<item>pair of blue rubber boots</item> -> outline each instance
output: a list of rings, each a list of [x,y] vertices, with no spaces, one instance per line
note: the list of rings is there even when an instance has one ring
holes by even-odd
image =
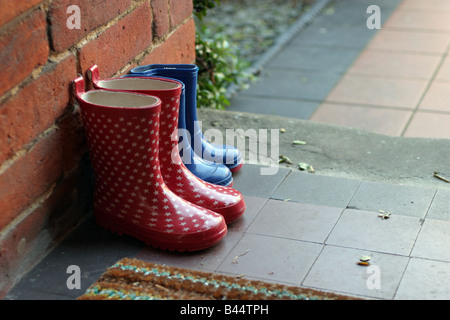
[[[205,181],[213,184],[232,187],[233,183],[233,179],[232,174],[241,169],[242,165],[242,157],[240,151],[233,146],[212,144],[207,141],[204,136],[201,127],[197,118],[197,85],[199,68],[195,65],[187,64],[152,64],[133,68],[126,77],[162,77],[177,80],[184,84],[180,101],[179,120],[178,129],[180,155],[186,167],[195,175],[199,178]]]

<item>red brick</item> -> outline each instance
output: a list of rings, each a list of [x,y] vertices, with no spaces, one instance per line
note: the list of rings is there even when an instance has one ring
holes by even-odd
[[[192,15],[193,7],[193,0],[169,0],[170,8],[170,13],[171,27],[173,28],[182,23],[184,20]]]
[[[23,0],[19,1],[0,1],[0,26],[10,21],[19,15],[23,13],[34,6],[42,2],[42,0]]]
[[[152,0],[151,2],[153,13],[153,34],[157,37],[161,37],[168,33],[169,29],[169,13],[168,0]]]
[[[155,63],[167,64],[182,63],[190,64],[195,62],[195,24],[193,19],[191,19],[178,29],[162,44],[154,49],[150,54],[146,56],[140,64],[143,65]]]
[[[44,14],[40,10],[36,10],[21,21],[4,31],[0,36],[0,60],[2,64],[2,72],[4,76],[0,77],[0,96],[19,83],[24,79],[37,67],[45,64],[47,60],[49,49],[47,39],[46,26],[46,22]]]
[[[99,66],[101,77],[108,77],[115,73],[137,55],[143,51],[151,44],[152,38],[152,32],[151,28],[152,22],[152,17],[150,3],[146,2],[112,26],[101,33],[97,39],[93,40],[81,48],[79,56],[81,65],[83,72],[94,64]]]
[[[97,0],[55,0],[51,2],[49,13],[49,17],[52,42],[52,49],[58,52],[64,51],[80,40],[91,31],[113,19],[128,9],[132,3],[132,0],[117,0],[113,1]],[[76,5],[80,8],[81,18],[81,29],[67,29],[67,20],[73,13],[71,12],[67,13],[67,8],[72,5]]]
[[[65,109],[69,104],[71,97],[71,81],[77,77],[76,66],[76,60],[74,56],[70,56],[57,64],[50,64],[44,68],[44,74],[40,76],[37,80],[21,90],[17,95],[0,107],[0,136],[4,137],[0,142],[0,163],[14,154],[35,138],[39,134],[51,126],[58,117],[62,115]]]
[[[55,129],[42,139],[23,157],[19,159],[0,176],[0,208],[2,208],[2,212],[0,216],[0,231],[9,223],[21,212],[34,202],[38,197],[46,192],[58,179],[62,173],[62,166],[63,162],[61,152],[61,143],[60,138]]]

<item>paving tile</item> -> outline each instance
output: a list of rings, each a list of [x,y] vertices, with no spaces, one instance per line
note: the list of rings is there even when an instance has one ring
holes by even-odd
[[[391,29],[383,29],[371,40],[366,49],[375,50],[379,50],[393,52],[421,53],[432,54],[443,54],[445,53],[450,42],[450,34],[433,33]]]
[[[366,8],[371,5],[375,5],[380,6],[380,8],[388,14],[389,14],[398,7],[398,5],[404,0],[346,0],[344,1],[335,2],[333,5],[334,8],[342,10],[346,10],[351,12],[354,14],[348,16],[349,18],[355,15],[355,13],[363,11],[362,16],[366,16]]]
[[[325,244],[335,245],[394,254],[405,255],[409,255],[413,247],[416,238],[420,229],[420,220],[419,218],[396,215],[388,219],[384,220],[378,217],[378,212],[365,211],[359,210],[345,210],[327,240]]]
[[[429,79],[434,73],[441,60],[440,56],[403,53],[383,52],[367,49],[366,49],[348,70],[348,74],[371,75],[389,77],[416,78]]]
[[[295,37],[292,42],[304,44],[330,46],[344,48],[356,48],[363,49],[373,36],[377,34],[378,30],[369,30],[366,26],[368,15],[366,11],[369,5],[378,5],[381,10],[381,24],[383,27],[386,21],[394,10],[402,0],[395,0],[391,1],[387,0],[354,0],[348,1],[333,2],[330,10],[324,10],[324,13],[315,18],[312,23],[308,26]]]
[[[236,244],[242,236],[243,234],[239,232],[229,232],[225,238],[216,245],[205,250],[194,252],[183,252],[183,253],[167,251],[153,248],[148,246],[141,250],[136,256],[137,259],[140,259],[154,263],[163,264],[198,270],[215,271],[219,265]]]
[[[431,110],[450,113],[450,82],[433,81],[425,94],[419,107],[420,110]]]
[[[450,12],[441,12],[419,11],[408,10],[407,8],[399,7],[392,15],[389,20],[385,23],[385,27],[390,28],[402,28],[414,30],[428,31],[439,32],[446,32],[450,31]]]
[[[269,200],[246,232],[292,239],[323,243],[331,231],[342,212],[342,209],[294,202],[288,202],[276,200]]]
[[[318,175],[299,172],[291,172],[287,178],[283,182],[274,193],[271,198],[281,200],[289,199],[292,201],[341,208],[345,208],[357,190],[361,182],[357,180],[333,177],[322,176]]]
[[[449,285],[450,281],[450,263],[446,262],[412,258],[407,267],[394,299],[399,300],[450,300],[450,295]]]
[[[415,217],[424,218],[430,206],[436,191],[435,189],[390,184],[368,181],[364,181],[349,204],[349,207],[354,209],[374,211],[382,210],[390,212],[394,215],[403,215]]]
[[[395,107],[411,109],[415,108],[427,86],[427,80],[390,79],[355,75],[345,75],[327,97],[326,102],[349,103],[359,105],[369,105],[376,106]]]
[[[318,70],[336,73],[344,73],[347,69],[360,54],[360,49],[352,49],[316,46],[305,46],[302,44],[297,44],[293,43],[286,46],[268,65],[270,67],[309,70]]]
[[[450,4],[448,1],[436,0],[429,0],[425,1],[421,0],[404,0],[400,5],[402,9],[428,11],[438,12],[442,12],[443,10],[450,11]]]
[[[323,103],[319,107],[309,120],[319,122],[339,125],[361,129],[376,133],[397,136],[401,135],[412,114],[412,111],[381,108],[363,107],[337,104]]]
[[[237,189],[245,196],[253,196],[268,199],[289,173],[290,169],[283,168],[279,167],[275,175],[261,175],[261,169],[268,167],[255,165],[249,165],[245,164],[241,170],[234,174],[233,173],[234,183],[233,188]]]
[[[429,210],[427,214],[426,218],[433,219],[450,221],[450,190],[445,189],[439,189],[436,194],[433,200]]]
[[[406,130],[403,136],[408,137],[435,138],[450,139],[450,132],[449,128],[450,118],[450,114],[434,113],[420,112],[420,111],[415,114]]]
[[[232,111],[248,112],[258,114],[265,114],[281,116],[300,119],[308,119],[318,106],[319,102],[304,101],[297,99],[293,99],[273,98],[267,97],[249,96],[247,92],[242,92],[240,95],[231,99],[231,105],[227,107],[227,110]]]
[[[247,208],[243,216],[233,223],[228,225],[228,231],[239,232],[244,232],[252,222],[259,213],[263,207],[264,207],[268,200],[267,198],[262,198],[250,196],[244,196],[244,200],[246,204]]]
[[[364,27],[356,27],[347,23],[343,18],[340,24],[334,24],[325,20],[328,17],[324,17],[325,23],[314,23],[297,34],[292,40],[293,43],[299,44],[304,46],[313,45],[320,45],[329,48],[340,48],[357,49],[361,50],[368,44],[370,40],[376,33],[376,31],[365,28],[365,20],[359,24],[363,23]]]
[[[443,61],[436,75],[435,80],[442,81],[450,81],[450,57],[448,54]]]
[[[133,257],[144,247],[143,243],[127,236],[118,236],[108,231],[102,229],[96,225],[94,220],[91,216],[78,228],[70,235],[40,263],[22,279],[20,283],[13,288],[10,293],[22,299],[27,299],[29,292],[39,292],[39,296],[44,300],[47,294],[59,296],[64,299],[67,297],[75,298],[83,294],[91,284],[95,282],[105,271],[109,267],[119,260],[125,257]],[[81,289],[69,289],[66,284],[68,277],[67,268],[71,265],[75,265],[79,267],[81,272]]]
[[[376,5],[380,7],[381,15],[381,24],[383,25],[402,0],[348,0],[344,1],[334,2],[329,6],[330,10],[324,10],[322,15],[315,19],[312,23],[327,23],[332,26],[349,25],[356,28],[362,26],[367,29],[366,26],[366,21],[370,15],[367,12],[367,8],[372,5]]]
[[[331,246],[325,246],[302,285],[316,288],[349,294],[374,298],[387,299],[392,299],[408,261],[408,257],[354,249]],[[371,267],[357,266],[360,256],[371,255]]]
[[[5,300],[49,300],[56,301],[69,300],[73,300],[79,296],[83,295],[85,291],[79,290],[74,290],[79,294],[76,296],[71,296],[55,294],[44,292],[37,290],[27,288],[23,290],[13,290],[7,294],[4,299]]]
[[[335,85],[341,76],[337,74],[320,73],[316,71],[303,71],[272,68],[265,68],[258,80],[250,85],[250,88],[246,91],[246,95],[288,99],[301,99],[321,101],[325,98],[328,93]]]
[[[414,246],[411,256],[421,258],[425,258],[450,262],[450,221],[435,220],[431,219],[426,219],[424,223]]]
[[[304,277],[322,249],[322,245],[318,244],[287,239],[251,234],[246,233],[225,259],[216,271],[239,275],[243,274],[246,276],[273,281],[279,281],[292,284],[300,284]]]

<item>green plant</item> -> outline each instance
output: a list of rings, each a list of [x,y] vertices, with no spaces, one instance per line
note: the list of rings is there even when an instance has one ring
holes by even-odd
[[[205,27],[197,30],[196,45],[196,55],[197,53],[196,63],[199,68],[197,98],[198,105],[202,107],[210,107],[218,109],[225,109],[230,103],[227,97],[227,91],[230,85],[234,84],[238,86],[242,86],[246,80],[251,78],[252,76],[244,71],[250,66],[247,62],[239,58],[234,52],[236,52],[224,36],[217,35],[213,37],[208,33],[208,29]]]
[[[233,84],[239,87],[243,87],[247,81],[254,77],[245,71],[249,67],[249,63],[237,55],[238,48],[229,43],[224,35],[217,33],[212,33],[205,25],[197,28],[196,33],[196,64],[199,68],[197,92],[197,105],[200,107],[209,107],[219,109],[223,109],[230,104],[227,94],[228,87]],[[216,4],[220,4],[220,0],[195,0],[194,5],[196,16],[201,20],[206,14],[207,9],[214,8]]]
[[[220,0],[194,0],[193,4],[195,13],[198,18],[200,19],[206,15],[207,14],[207,10],[213,8],[217,5],[215,4],[220,5]]]

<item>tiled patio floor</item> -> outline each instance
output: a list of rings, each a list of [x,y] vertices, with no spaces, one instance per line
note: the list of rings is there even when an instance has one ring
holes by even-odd
[[[323,176],[292,171],[281,167],[275,176],[263,176],[259,174],[260,165],[245,165],[241,172],[235,175],[235,187],[244,194],[248,208],[243,218],[229,226],[229,232],[224,240],[212,248],[196,253],[174,253],[151,248],[126,236],[117,236],[98,228],[92,218],[88,220],[54,251],[9,293],[6,299],[73,299],[80,295],[114,262],[124,257],[135,257],[152,262],[232,275],[243,275],[247,278],[307,287],[372,299],[450,299],[450,252],[447,247],[450,242],[450,191],[417,187],[401,186]],[[67,267],[74,264],[79,266],[82,272],[82,290],[70,290],[66,288]],[[371,268],[357,265],[360,256],[371,256]],[[384,220],[378,216],[380,210],[391,212],[391,218]]]
[[[7,299],[72,299],[79,296],[111,265],[123,257],[135,257],[153,262],[308,287],[373,299],[450,299],[450,190],[397,185],[308,174],[282,168],[273,176],[260,175],[260,166],[246,165],[235,177],[235,188],[243,192],[248,208],[243,218],[230,226],[228,236],[216,246],[198,253],[172,253],[146,247],[140,242],[125,236],[119,237],[97,227],[91,217],[34,269],[8,294]],[[438,0],[371,1],[361,0],[335,1],[333,14],[327,13],[318,17],[293,40],[264,70],[262,80],[234,99],[231,110],[271,113],[361,128],[390,135],[449,138],[450,104],[447,99],[450,95],[450,60],[448,53],[450,38],[450,1]],[[375,34],[366,29],[366,7],[378,3],[382,10],[383,28]],[[67,275],[66,270],[69,265],[78,265],[82,272],[82,289],[69,290],[66,285]],[[363,267],[356,264],[363,255],[371,255],[371,267]],[[380,210],[391,212],[391,218],[383,220],[378,216]]]
[[[344,125],[397,136],[436,138],[450,138],[449,122],[450,118],[450,103],[448,99],[450,88],[449,48],[450,40],[450,8],[447,1],[426,1],[404,0],[390,17],[361,54],[347,70],[345,76],[329,94],[310,120]]]
[[[437,138],[450,138],[449,122],[450,118],[450,46],[450,9],[448,1],[386,0],[345,0],[332,2],[331,8],[317,18],[306,28],[295,36],[267,65],[260,80],[233,100],[229,110],[280,115],[346,126],[394,136]],[[365,11],[369,5],[379,5],[383,24],[381,30],[369,30],[365,24],[369,16]]]

